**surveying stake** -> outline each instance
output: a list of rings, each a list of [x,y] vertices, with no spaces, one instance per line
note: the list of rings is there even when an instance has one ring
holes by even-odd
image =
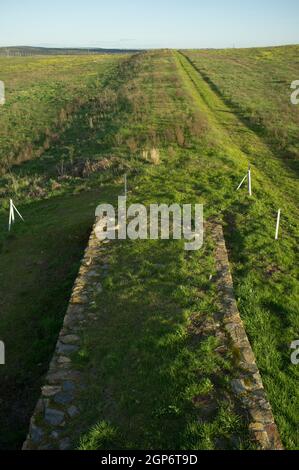
[[[237,191],[240,189],[247,177],[248,176],[247,173],[246,174],[242,180],[237,188]]]
[[[252,192],[251,175],[251,169],[249,164],[248,169],[248,171],[242,180],[237,188],[237,191],[241,188],[247,177],[248,181],[248,192],[250,196],[252,196]]]
[[[275,236],[275,240],[278,240],[279,236],[280,221],[281,215],[281,209],[279,209],[278,212],[277,216],[276,229]]]
[[[248,169],[248,190],[249,196],[252,196],[252,192],[251,177],[251,168],[249,164]]]

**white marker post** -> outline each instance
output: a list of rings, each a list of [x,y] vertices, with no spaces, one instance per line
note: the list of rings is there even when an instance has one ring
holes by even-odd
[[[5,365],[5,345],[3,341],[0,341],[0,365]]]
[[[127,176],[125,173],[124,178],[124,184],[125,196],[127,199]]]
[[[14,211],[16,211],[16,212],[23,222],[24,220],[22,216],[14,204],[12,200],[13,199],[10,199],[10,203],[9,218],[9,223],[8,228],[9,232],[11,230],[11,226],[15,221],[15,215]]]
[[[279,230],[280,225],[281,209],[279,209],[278,212],[277,216],[276,231],[275,236],[275,240],[278,240]]]
[[[248,188],[249,196],[252,196],[252,192],[251,177],[251,169],[249,164],[248,171]]]
[[[0,105],[4,105],[5,103],[5,87],[4,82],[0,80]]]
[[[240,189],[246,179],[248,175],[247,172],[246,174],[240,183],[237,189],[237,191]]]

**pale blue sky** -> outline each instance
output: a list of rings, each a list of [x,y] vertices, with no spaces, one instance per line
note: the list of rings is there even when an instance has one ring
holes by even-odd
[[[180,48],[229,47],[242,47],[299,43],[299,0],[147,0],[107,0],[0,0],[0,46],[17,45],[68,47],[151,48],[169,47]]]

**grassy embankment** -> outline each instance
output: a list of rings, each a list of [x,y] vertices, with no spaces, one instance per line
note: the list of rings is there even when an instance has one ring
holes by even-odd
[[[298,294],[297,257],[298,233],[297,183],[293,174],[261,138],[238,118],[211,89],[184,57],[176,53],[172,60],[177,66],[177,94],[185,95],[180,106],[173,96],[176,109],[199,110],[206,120],[206,130],[194,145],[189,137],[173,150],[167,149],[159,167],[154,167],[132,182],[132,200],[151,202],[151,198],[166,201],[199,201],[204,203],[206,216],[213,215],[223,220],[229,245],[239,307],[252,343],[284,445],[288,448],[298,448],[297,424],[298,420],[298,371],[290,362],[290,345],[298,333],[298,318],[297,314]],[[152,435],[168,436],[165,446],[177,445],[213,448],[216,434],[206,432],[205,426],[196,424],[188,435],[190,419],[181,424],[178,443],[167,426],[170,421],[157,419],[149,414],[145,420],[144,397],[148,397],[149,385],[144,376],[148,363],[145,344],[134,350],[135,344],[127,330],[108,335],[113,319],[123,315],[124,299],[136,299],[138,291],[135,270],[130,271],[130,263],[124,263],[120,273],[113,253],[109,261],[112,265],[111,272],[103,282],[105,297],[98,299],[99,328],[87,333],[85,345],[79,354],[87,371],[95,371],[100,380],[94,379],[83,399],[84,423],[78,417],[77,428],[85,427],[90,410],[90,419],[94,422],[94,409],[98,410],[99,426],[86,435],[81,442],[82,449],[110,446],[158,445]],[[249,198],[245,188],[238,193],[234,190],[245,173],[249,160],[253,167],[253,197]],[[145,267],[141,262],[142,290],[142,305],[146,304],[151,289],[145,287],[152,277],[143,274],[154,271],[154,266],[149,270],[150,262],[147,258]],[[166,403],[171,397],[178,410],[178,416],[187,416],[182,389],[176,390],[174,395],[165,397]],[[195,301],[190,288],[194,282],[177,274],[172,277],[182,284],[190,302]],[[274,240],[277,207],[282,207],[283,217],[279,243]],[[119,352],[128,351],[128,357],[137,358],[131,367],[135,382],[132,386],[127,357]],[[155,83],[145,76],[139,84],[145,95],[150,93],[146,82]],[[138,323],[147,312],[136,303]],[[133,432],[142,427],[147,432],[137,439]],[[202,299],[195,303],[201,317],[204,304]],[[183,303],[177,301],[178,306],[191,312],[194,304],[185,309]],[[164,89],[170,94],[171,84],[167,82]],[[107,305],[105,301],[110,294],[114,301]],[[163,89],[160,81],[155,96]],[[165,381],[171,382],[173,369]],[[135,384],[140,373],[140,386]],[[153,409],[155,396],[148,410]],[[125,377],[131,387],[125,387]],[[114,341],[118,333],[120,337],[119,342]],[[157,371],[163,370],[163,361]],[[125,375],[120,379],[120,369]],[[136,259],[138,254],[136,247],[134,253]],[[152,246],[150,256],[154,258]],[[156,112],[158,106],[151,106]],[[158,103],[166,103],[165,98]],[[155,120],[155,112],[150,120]],[[174,285],[170,291],[176,292]],[[131,404],[135,395],[135,404]]]
[[[0,153],[1,173],[13,164],[32,159],[41,155],[43,151],[48,149],[51,143],[57,139],[63,128],[69,126],[77,109],[93,97],[101,84],[101,74],[118,61],[124,60],[125,56],[114,55],[116,56],[103,55],[93,57],[87,56],[37,57],[23,58],[0,57],[0,70],[1,80],[5,83],[6,105],[0,107],[0,118],[1,122],[0,137]]]
[[[98,317],[97,322],[85,331],[82,347],[74,357],[76,366],[81,368],[87,383],[77,403],[82,413],[64,431],[65,435],[72,436],[81,449],[119,448],[188,449],[245,448],[249,446],[245,417],[241,414],[231,394],[230,380],[234,377],[234,362],[229,349],[217,350],[221,340],[213,327],[213,320],[219,309],[215,287],[209,276],[215,272],[212,242],[206,237],[204,249],[191,253],[184,252],[182,242],[166,241],[125,241],[112,243],[103,256],[103,265],[108,263],[109,269],[102,279],[103,293],[97,296],[96,304],[90,307]],[[131,97],[137,95],[142,101],[142,114],[135,123],[130,123],[136,145],[135,154],[140,156],[154,145],[159,151],[160,159],[153,165],[145,165],[141,173],[129,177],[129,203],[140,202],[148,207],[152,203],[187,203],[206,202],[201,186],[201,172],[209,163],[211,144],[206,117],[195,105],[191,95],[178,74],[177,65],[171,53],[159,53],[143,55],[136,79],[131,85]],[[202,161],[198,159],[198,150],[203,152]]]
[[[298,62],[293,56],[298,47],[292,47],[235,51],[195,51],[187,53],[187,57],[195,64],[196,70],[181,56],[181,60],[194,85],[208,116],[220,133],[226,158],[235,156],[246,165],[251,162],[253,174],[253,200],[245,202],[241,192],[234,203],[223,203],[222,209],[226,228],[226,237],[229,245],[236,293],[239,300],[239,307],[249,335],[284,444],[288,448],[298,448],[298,369],[290,361],[290,343],[298,337],[299,327],[297,311],[299,290],[298,281],[298,172],[296,168],[298,144],[298,124],[299,108],[291,105],[289,84],[298,74]],[[279,243],[273,242],[276,213],[280,206],[283,214]],[[277,139],[281,130],[285,133],[285,146],[277,146]],[[231,108],[226,104],[228,98],[235,105]],[[273,120],[277,120],[277,128],[272,129]],[[256,116],[263,116],[262,125]],[[261,67],[268,71],[262,74]],[[252,111],[249,116],[248,106]]]
[[[143,97],[150,96],[151,105],[144,114],[151,124],[165,125],[170,144],[160,141],[161,165],[152,167],[131,181],[130,202],[204,202],[206,216],[215,216],[224,222],[229,243],[240,309],[253,345],[284,444],[288,448],[298,448],[298,437],[296,433],[298,393],[298,372],[290,362],[290,344],[296,336],[298,329],[296,310],[298,299],[298,286],[296,262],[298,236],[296,180],[289,181],[290,173],[264,142],[231,112],[182,55],[168,53],[168,59],[172,64],[172,79],[163,62],[163,56],[155,56],[150,69],[152,73],[143,73],[138,83],[138,89],[143,91]],[[179,271],[175,274],[170,268],[170,259],[164,261],[166,252],[152,244],[148,255],[144,243],[117,247],[106,257],[111,269],[103,282],[104,294],[98,298],[95,310],[99,315],[98,327],[86,332],[85,343],[78,356],[89,385],[81,399],[82,414],[76,419],[73,435],[98,421],[98,425],[81,439],[81,448],[130,447],[159,447],[212,448],[218,445],[224,446],[232,443],[221,434],[221,424],[215,417],[207,423],[197,421],[201,415],[204,398],[210,397],[211,390],[197,390],[198,406],[197,414],[186,398],[184,387],[193,380],[206,379],[215,387],[215,377],[221,376],[221,368],[210,376],[204,358],[212,358],[213,369],[217,363],[210,348],[194,365],[190,357],[185,366],[186,375],[182,374],[180,361],[178,369],[165,366],[165,357],[189,350],[189,335],[180,335],[181,328],[166,341],[157,340],[151,322],[161,325],[161,310],[166,320],[168,308],[172,319],[175,308],[169,301],[175,299],[175,305],[188,318],[181,325],[186,333],[195,309],[201,320],[216,307],[207,308],[205,302],[216,297],[210,285],[202,298],[198,291],[204,284],[197,278],[195,290],[190,271],[206,277],[207,266],[199,253],[188,261],[188,274],[176,264]],[[177,122],[187,122],[187,115],[195,115],[200,111],[201,119],[200,131],[195,141],[184,128],[171,138]],[[236,194],[235,189],[247,169],[248,161],[256,163],[256,153],[261,160],[252,168],[254,195],[250,200],[245,189]],[[282,235],[278,244],[274,240],[276,210],[279,206],[283,208]],[[170,288],[167,295],[161,293],[165,280]],[[185,110],[183,121],[174,113],[178,110]],[[177,251],[176,260],[181,259],[183,251],[172,246]],[[164,338],[170,321],[159,334]],[[152,412],[162,404],[163,414]],[[165,298],[170,303],[165,310]],[[195,356],[202,350],[197,346]],[[176,409],[176,419],[171,415]],[[155,272],[159,282],[154,281]],[[280,176],[276,180],[276,170]],[[144,330],[144,338],[139,338]]]
[[[253,128],[258,135],[266,139],[268,143],[283,160],[287,166],[298,171],[299,145],[298,140],[299,118],[298,106],[291,105],[290,99],[292,82],[298,79],[299,69],[299,45],[267,48],[192,51],[187,51],[188,56],[214,89],[239,117]]]
[[[77,267],[79,248],[86,235],[88,223],[92,218],[92,209],[98,202],[111,201],[122,191],[119,178],[126,170],[131,186],[134,177],[142,189],[135,197],[142,202],[198,202],[199,168],[195,143],[204,138],[208,126],[203,115],[195,108],[188,90],[183,90],[172,55],[160,53],[144,55],[130,60],[118,69],[103,92],[79,111],[57,143],[39,159],[12,169],[14,188],[7,182],[7,196],[14,190],[17,201],[27,202],[21,207],[27,223],[15,225],[13,235],[3,240],[2,261],[10,275],[2,290],[6,292],[1,325],[7,347],[8,364],[5,368],[6,379],[3,395],[10,389],[13,398],[4,411],[6,429],[4,445],[11,445],[22,439],[25,422],[33,402],[62,318],[71,282]],[[114,317],[104,339],[101,327],[90,334],[90,341],[108,349],[107,358],[101,365],[108,373],[107,380],[121,391],[129,375],[139,395],[145,392],[144,376],[136,375],[134,358],[126,364],[127,372],[119,361],[126,357],[127,341],[132,342],[136,354],[142,358],[139,367],[149,377],[147,395],[143,399],[143,413],[137,399],[131,400],[132,412],[138,422],[132,435],[132,427],[122,446],[129,447],[133,441],[138,446],[207,448],[248,446],[245,424],[230,397],[229,381],[234,373],[229,351],[224,356],[215,351],[219,340],[212,335],[202,339],[196,329],[196,324],[208,320],[217,309],[214,285],[207,281],[214,268],[211,243],[206,243],[204,251],[185,258],[181,243],[147,243],[114,248],[115,267],[104,295],[112,299],[107,305],[114,313],[123,300],[114,293],[119,291],[119,265],[133,271],[139,258],[140,264],[132,284],[124,318]],[[124,420],[121,436],[125,435],[132,417],[126,414],[126,403],[132,390],[126,387],[116,415],[107,418]],[[15,395],[32,392],[23,421],[15,419]],[[119,322],[124,320],[127,325],[121,336],[128,335],[127,340],[118,342],[113,353],[109,349],[119,328]],[[81,414],[84,429],[106,418],[99,414],[98,418],[89,412]],[[89,363],[83,350],[83,368],[89,378],[92,361],[99,362],[96,354]],[[144,322],[148,322],[147,332],[139,329],[137,313],[144,311]],[[20,279],[28,278],[27,287],[16,282],[16,273],[12,266],[19,266]],[[137,434],[148,420],[148,433],[138,440]],[[98,385],[95,381],[87,390],[92,395]],[[165,262],[162,274],[155,258]],[[197,170],[190,180],[190,170],[195,162]],[[154,373],[157,362],[162,367],[159,374]],[[17,347],[12,331],[18,331]],[[185,157],[188,148],[194,157]],[[120,255],[126,258],[125,266],[120,259]],[[7,433],[8,426],[12,431],[8,440]],[[28,326],[24,330],[24,315]],[[116,403],[117,393],[111,400]],[[29,268],[33,278],[28,277]],[[111,365],[110,356],[115,356]],[[202,425],[197,424],[202,416]],[[10,406],[13,412],[8,415]]]
[[[70,292],[89,233],[94,216],[94,208],[98,199],[99,187],[95,185],[91,188],[86,184],[87,177],[82,176],[84,168],[87,173],[92,171],[87,164],[89,152],[74,156],[74,145],[81,145],[81,137],[90,124],[85,103],[96,96],[101,103],[101,113],[105,116],[104,104],[106,99],[102,91],[115,75],[120,75],[116,65],[125,59],[116,56],[92,57],[32,58],[0,58],[1,68],[1,77],[6,83],[6,105],[0,108],[1,136],[0,224],[0,336],[6,346],[6,365],[0,367],[1,412],[0,448],[20,446],[28,427],[28,420],[38,397],[40,384],[49,362],[65,311]],[[25,218],[25,223],[16,223],[10,235],[7,231],[9,197],[13,197],[15,203]],[[36,160],[13,167],[10,164],[24,160],[23,148],[31,148],[28,158],[35,158],[50,145],[52,140],[52,147]],[[78,171],[68,176],[66,170],[76,156]],[[106,120],[104,127],[100,138],[110,130]],[[69,140],[63,139],[64,133],[71,127]],[[105,193],[111,194],[108,187]]]

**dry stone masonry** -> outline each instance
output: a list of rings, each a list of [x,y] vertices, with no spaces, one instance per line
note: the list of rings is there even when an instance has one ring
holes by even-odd
[[[217,282],[220,296],[222,313],[223,314],[222,321],[226,331],[232,344],[236,365],[236,369],[239,373],[239,378],[232,380],[232,389],[242,403],[244,408],[249,415],[250,424],[249,426],[253,439],[262,450],[281,450],[282,446],[277,428],[275,424],[270,404],[267,400],[259,371],[257,367],[254,355],[240,316],[234,294],[232,277],[230,272],[228,256],[224,238],[222,226],[219,224],[212,224],[211,229],[212,234],[216,247],[216,254],[215,252],[217,274],[218,276]]]

